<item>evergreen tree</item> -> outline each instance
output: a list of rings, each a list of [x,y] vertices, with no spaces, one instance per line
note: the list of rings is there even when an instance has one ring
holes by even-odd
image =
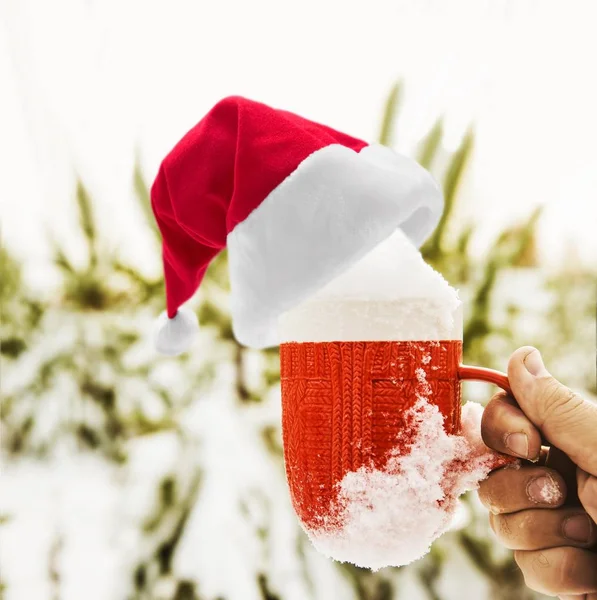
[[[455,584],[463,600],[473,578],[485,581],[489,599],[530,599],[541,597],[527,590],[510,553],[498,548],[489,534],[486,515],[472,494],[464,499],[468,524],[441,537],[425,558],[408,567],[383,569],[377,573],[328,560],[314,552],[294,516],[286,488],[280,426],[278,349],[256,351],[242,347],[234,340],[226,301],[228,289],[226,251],[216,257],[194,302],[202,326],[198,350],[172,360],[154,355],[148,331],[164,300],[163,279],[150,279],[104,246],[94,215],[96,208],[82,181],[78,182],[75,196],[80,234],[86,243],[86,260],[81,268],[54,241],[54,267],[61,273],[60,286],[37,299],[22,281],[22,266],[6,248],[1,248],[2,449],[6,465],[17,469],[30,459],[52,466],[67,456],[92,456],[106,464],[114,475],[117,494],[127,494],[132,457],[138,447],[166,439],[174,440],[175,456],[170,471],[156,478],[151,506],[137,516],[135,546],[119,568],[128,599],[227,600],[210,592],[218,581],[227,590],[238,580],[239,598],[274,600],[329,597],[330,585],[336,597],[366,600],[410,599],[413,588],[429,599],[442,600]],[[465,361],[503,369],[509,353],[522,343],[540,346],[555,375],[588,394],[597,395],[591,354],[595,340],[595,275],[570,260],[567,268],[550,274],[538,262],[535,240],[539,209],[498,236],[485,257],[475,256],[471,249],[476,224],[464,222],[457,215],[459,190],[474,152],[474,129],[469,130],[454,153],[447,153],[442,145],[443,123],[440,118],[420,144],[415,157],[442,182],[447,206],[440,224],[421,252],[460,291],[468,309],[465,325]],[[217,573],[204,571],[200,563],[188,570],[197,549],[244,547],[241,564],[249,565],[250,579],[232,564],[222,564]],[[66,572],[60,557],[69,543],[69,536],[58,529],[48,547],[47,576],[52,598],[59,599]],[[379,142],[390,145],[395,138],[401,86],[391,89],[382,120]],[[138,165],[133,176],[134,191],[159,253],[160,238],[151,213],[146,182]],[[218,511],[233,511],[235,530],[219,530],[210,538],[198,537],[196,522],[219,518]],[[228,461],[208,424],[229,422],[235,443]],[[504,293],[521,277],[548,300],[538,308],[528,296]],[[0,516],[0,528],[12,527],[21,519],[18,508]],[[243,470],[245,455],[263,463],[259,473]],[[204,499],[225,489],[220,506]],[[464,387],[464,397],[478,400],[468,386]]]

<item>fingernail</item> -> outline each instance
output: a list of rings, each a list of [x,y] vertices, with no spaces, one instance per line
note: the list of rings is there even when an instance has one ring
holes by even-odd
[[[530,481],[527,487],[527,495],[532,501],[543,504],[555,505],[562,499],[562,493],[556,481],[551,477],[547,475],[543,475]]]
[[[549,374],[545,367],[540,353],[538,350],[534,350],[527,355],[524,360],[524,363],[527,370],[530,373],[534,376],[548,376]]]
[[[563,530],[564,536],[570,540],[582,543],[589,543],[591,536],[591,530],[592,526],[589,517],[586,515],[582,514],[570,517],[565,520],[563,526]]]
[[[529,447],[528,438],[525,433],[511,433],[507,434],[504,440],[506,447],[517,455],[523,458],[528,458]]]

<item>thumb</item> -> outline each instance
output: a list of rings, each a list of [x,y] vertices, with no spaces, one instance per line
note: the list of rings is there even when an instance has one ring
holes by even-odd
[[[546,440],[566,453],[577,465],[590,474],[597,475],[597,405],[585,399],[562,384],[550,375],[544,365],[539,351],[531,346],[520,348],[511,356],[508,367],[508,376],[513,394],[520,407],[529,420],[540,430]]]

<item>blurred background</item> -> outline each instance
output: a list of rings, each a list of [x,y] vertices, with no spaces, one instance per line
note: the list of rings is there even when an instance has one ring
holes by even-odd
[[[416,158],[442,182],[446,198],[445,216],[422,252],[459,290],[466,304],[465,357],[468,362],[504,370],[509,353],[522,344],[539,346],[553,375],[596,400],[597,201],[597,87],[593,84],[596,7],[590,2],[482,1],[274,1],[3,0],[0,6],[0,161],[2,165],[1,330],[1,388],[0,597],[10,600],[275,600],[314,599],[405,600],[541,599],[526,589],[510,553],[497,546],[475,494],[467,496],[452,530],[435,543],[429,556],[407,567],[372,572],[334,562],[316,554],[297,523],[286,487],[281,441],[278,351],[248,351],[233,340],[228,312],[226,255],[217,257],[193,303],[204,326],[194,352],[174,360],[155,356],[150,339],[153,319],[164,306],[159,239],[148,204],[148,188],[164,155],[222,96],[239,94],[293,111],[370,141],[380,141]],[[484,384],[466,383],[464,398],[486,403],[492,391]]]

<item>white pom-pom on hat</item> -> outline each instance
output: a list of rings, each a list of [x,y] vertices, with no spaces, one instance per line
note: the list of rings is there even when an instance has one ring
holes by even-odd
[[[176,356],[184,352],[189,349],[199,328],[197,317],[195,312],[185,307],[181,307],[173,318],[168,318],[166,310],[160,315],[156,323],[156,328],[154,336],[154,341],[157,351],[162,354],[168,356]]]

